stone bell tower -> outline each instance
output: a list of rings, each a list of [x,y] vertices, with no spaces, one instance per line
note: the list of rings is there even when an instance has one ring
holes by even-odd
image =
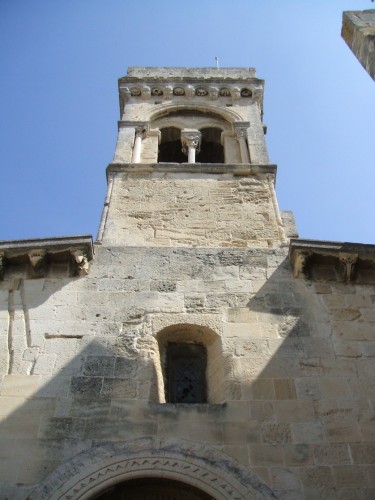
[[[223,500],[375,498],[374,374],[375,352],[374,320],[375,246],[358,244],[296,239],[292,214],[279,211],[274,188],[277,167],[268,162],[262,119],[263,84],[252,69],[180,68],[131,68],[119,82],[121,117],[115,155],[107,170],[108,189],[97,241],[85,236],[0,242],[0,497],[5,499],[54,500],[117,500],[121,498],[199,500]]]
[[[275,247],[286,242],[286,235],[278,208],[274,189],[276,166],[269,163],[264,135],[266,129],[262,122],[264,81],[256,78],[255,69],[225,68],[143,68],[133,67],[119,82],[121,116],[117,143],[113,161],[107,168],[108,192],[98,239],[104,244],[153,246],[234,247]]]

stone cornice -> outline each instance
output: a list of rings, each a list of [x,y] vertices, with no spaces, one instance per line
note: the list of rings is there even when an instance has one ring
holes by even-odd
[[[39,278],[47,275],[52,265],[65,266],[68,275],[76,275],[83,276],[88,273],[89,263],[93,258],[93,243],[91,235],[60,237],[17,240],[0,241],[0,279],[4,279],[7,274],[21,276],[29,278]]]
[[[361,284],[371,284],[375,283],[375,245],[343,242],[338,242],[315,240],[290,239],[289,258],[293,274],[295,278],[309,279],[323,281],[355,282]]]
[[[229,173],[238,176],[249,176],[263,174],[270,174],[276,176],[277,165],[273,164],[219,164],[195,163],[191,164],[187,163],[166,163],[146,164],[112,163],[107,166],[107,176],[114,173],[125,172],[134,174],[151,173],[157,172],[174,173],[226,174]]]

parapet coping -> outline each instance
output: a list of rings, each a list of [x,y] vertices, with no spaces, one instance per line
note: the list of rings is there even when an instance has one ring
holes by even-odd
[[[153,78],[157,79],[170,80],[196,79],[198,80],[217,79],[243,80],[256,79],[256,72],[255,68],[227,67],[220,68],[214,67],[128,67],[127,74],[118,81],[124,80],[129,82],[131,78],[136,80],[141,79],[143,80]]]
[[[329,261],[342,271],[341,275],[342,281],[353,281],[359,269],[362,270],[368,266],[375,266],[375,245],[369,244],[303,239],[291,239],[289,249],[289,258],[294,277],[309,279],[315,262],[320,261]]]
[[[93,258],[93,240],[91,235],[75,236],[30,239],[18,240],[0,241],[0,280],[4,279],[6,275],[13,277],[23,277],[29,279],[46,277],[50,271],[51,267],[57,264],[65,263],[68,276],[84,276],[88,274],[89,270],[89,263]]]
[[[20,256],[29,252],[35,249],[46,249],[47,253],[56,253],[70,249],[74,250],[81,249],[86,253],[88,260],[92,260],[94,255],[93,244],[93,239],[91,235],[79,235],[77,236],[54,237],[30,239],[10,240],[0,240],[0,252],[4,252],[6,257],[16,256]]]

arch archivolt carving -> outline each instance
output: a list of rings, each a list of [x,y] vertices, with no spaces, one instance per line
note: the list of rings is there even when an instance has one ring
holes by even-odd
[[[33,490],[27,500],[89,500],[104,491],[109,487],[130,480],[144,478],[160,478],[178,481],[195,487],[219,500],[236,500],[267,499],[276,498],[266,485],[262,484],[256,475],[216,449],[180,441],[142,438],[128,443],[107,443],[81,453],[58,468]]]
[[[148,119],[152,122],[173,113],[177,112],[181,113],[185,111],[197,112],[206,113],[220,120],[225,120],[230,123],[233,123],[237,121],[242,121],[245,119],[240,114],[228,108],[224,108],[213,105],[206,104],[198,105],[188,104],[185,103],[181,104],[163,104],[162,108],[152,111]]]

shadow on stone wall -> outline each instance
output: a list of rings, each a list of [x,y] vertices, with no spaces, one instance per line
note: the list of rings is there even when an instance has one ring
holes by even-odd
[[[291,499],[324,495],[334,499],[339,494],[371,494],[371,450],[364,447],[358,420],[370,426],[373,416],[366,398],[356,392],[360,381],[355,360],[336,356],[333,346],[331,322],[325,305],[311,283],[291,279],[287,261],[282,251],[191,250],[162,249],[163,259],[154,258],[147,268],[143,264],[147,250],[141,249],[131,284],[138,287],[138,308],[131,302],[126,313],[114,300],[109,322],[104,315],[109,306],[75,304],[75,314],[85,307],[89,312],[81,328],[91,328],[89,336],[79,334],[80,338],[43,337],[47,351],[55,356],[56,364],[38,375],[7,375],[2,388],[2,413],[7,414],[0,426],[1,479],[12,486],[3,488],[2,498],[22,499],[31,488],[27,485],[43,479],[59,465],[81,452],[101,443],[130,441],[140,437],[174,438],[205,445],[221,451],[257,474],[274,492],[277,497]],[[157,314],[176,314],[183,299],[185,314],[217,315],[223,322],[222,340],[226,398],[223,404],[184,405],[158,404],[156,395],[155,346],[140,328],[147,320],[147,301],[158,296],[165,300]],[[142,289],[136,273],[151,282],[142,303]],[[175,286],[178,279],[191,280],[184,288]],[[145,276],[145,272],[164,277],[163,281]],[[96,317],[98,337],[93,337]],[[208,282],[205,289],[196,279]],[[99,279],[94,273],[91,283]],[[121,317],[122,326],[115,321]]]

